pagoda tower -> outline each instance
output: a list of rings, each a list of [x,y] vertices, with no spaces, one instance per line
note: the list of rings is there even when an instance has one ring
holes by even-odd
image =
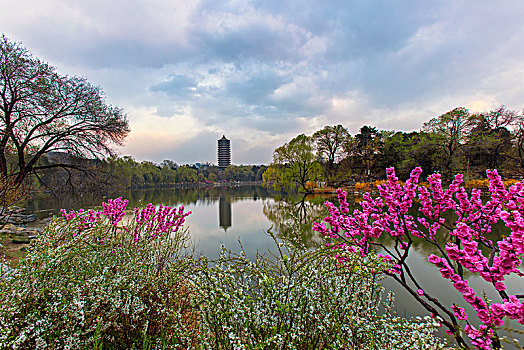
[[[231,165],[231,153],[230,140],[225,137],[225,135],[224,134],[222,138],[218,140],[218,164],[219,168],[223,169],[228,166]]]

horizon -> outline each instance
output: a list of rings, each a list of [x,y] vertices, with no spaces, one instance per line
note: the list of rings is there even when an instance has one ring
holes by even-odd
[[[210,1],[161,1],[149,3],[136,0],[104,2],[98,1],[22,0],[17,2],[3,1],[4,11],[0,12],[1,30],[10,40],[20,42],[35,56],[51,64],[62,74],[83,76],[103,89],[108,103],[123,108],[128,115],[131,131],[118,154],[158,163],[167,158],[181,164],[216,162],[216,142],[224,133],[232,142],[232,161],[236,164],[269,164],[274,149],[301,133],[309,135],[327,125],[343,124],[353,136],[365,124],[381,129],[407,132],[420,130],[424,122],[463,105],[472,112],[485,112],[505,104],[510,110],[522,110],[524,106],[524,28],[520,25],[524,3],[517,1],[496,2],[444,1],[427,3],[397,2],[340,1],[327,3],[260,1],[214,3]]]

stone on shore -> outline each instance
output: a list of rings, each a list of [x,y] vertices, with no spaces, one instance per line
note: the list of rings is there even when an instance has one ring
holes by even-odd
[[[18,225],[30,223],[36,221],[38,217],[34,214],[30,214],[28,215],[12,213],[8,213],[1,216],[0,217],[0,223],[9,223]]]

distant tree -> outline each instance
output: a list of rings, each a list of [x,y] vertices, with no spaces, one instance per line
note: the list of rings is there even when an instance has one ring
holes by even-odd
[[[495,119],[490,119],[484,114],[477,115],[477,120],[469,135],[468,140],[464,148],[465,156],[468,162],[468,172],[475,171],[477,176],[481,176],[485,173],[486,169],[501,169],[511,151],[512,146],[511,141],[511,134],[509,130]]]
[[[100,158],[113,153],[110,144],[120,144],[129,131],[128,122],[121,109],[109,106],[105,103],[101,89],[92,85],[84,78],[63,76],[58,74],[54,68],[34,57],[21,44],[12,42],[3,35],[0,39],[0,174],[7,176],[9,168],[8,160],[12,159],[12,164],[15,182],[19,184],[30,174],[48,168],[71,167],[71,164],[59,163],[40,165],[39,160],[50,152],[65,153],[78,158]]]
[[[371,176],[371,170],[374,161],[376,157],[379,152],[380,145],[378,136],[380,135],[380,131],[373,127],[365,125],[361,128],[359,133],[355,135],[353,146],[353,154],[357,156],[361,161],[363,166],[364,172],[367,176]]]
[[[336,163],[341,159],[344,143],[348,141],[349,134],[346,128],[339,124],[335,126],[326,126],[313,134],[313,139],[320,157],[325,161],[325,170],[326,180],[331,183],[335,180],[334,178],[336,171]]]
[[[485,162],[484,168],[502,168],[512,171],[524,171],[524,113],[515,111],[509,110],[505,106],[501,106],[491,111],[477,114],[477,123],[468,142],[468,146],[475,146],[467,150],[473,152]]]
[[[518,169],[519,167],[522,174],[524,171],[524,113],[522,113],[520,118],[516,124],[514,131],[513,129],[514,142],[515,146],[514,147],[514,157],[513,157],[518,165]]]
[[[216,173],[212,172],[208,174],[208,180],[212,182],[218,181],[218,177]]]
[[[160,164],[163,168],[165,167],[174,170],[177,168],[178,168],[178,164],[175,162],[171,160],[163,160],[161,164]]]
[[[198,179],[197,170],[192,167],[187,165],[179,166],[176,172],[176,182],[179,183],[194,183],[198,181]]]
[[[383,132],[384,136],[382,138],[383,146],[376,160],[375,169],[379,170],[391,167],[395,167],[397,173],[401,179],[407,179],[414,167],[419,166],[429,175],[434,171],[434,159],[439,150],[434,143],[428,141],[429,137],[427,133],[414,131],[409,133],[401,132]]]
[[[489,126],[493,129],[506,128],[510,128],[516,125],[522,117],[522,115],[515,111],[508,110],[506,106],[503,105],[493,110],[486,113],[480,113],[479,115],[484,119],[485,119]]]
[[[226,180],[235,181],[252,181],[256,175],[253,173],[253,169],[251,166],[235,165],[229,165],[224,171],[223,175]]]
[[[257,173],[256,171],[255,181],[262,181],[263,179],[263,175],[265,172],[267,168],[267,166],[263,165],[257,167]]]
[[[301,134],[282,146],[278,147],[273,154],[273,160],[270,167],[266,171],[265,181],[269,183],[273,181],[280,184],[285,187],[293,184],[298,185],[304,192],[311,192],[307,185],[308,181],[314,181],[320,178],[321,168],[314,151],[313,139],[303,134]]]
[[[133,182],[133,176],[136,172],[139,165],[132,157],[128,156],[122,157],[112,156],[107,158],[100,164],[99,169],[102,172],[100,173],[105,175],[103,180],[100,181],[104,183],[114,187],[122,187],[127,188],[132,186]]]
[[[433,137],[427,140],[440,147],[443,152],[441,159],[443,169],[440,170],[449,176],[453,173],[460,170],[460,158],[461,154],[459,152],[465,143],[471,130],[475,124],[475,117],[470,114],[469,110],[463,107],[458,107],[438,117],[432,119],[423,125],[423,131],[431,133]]]

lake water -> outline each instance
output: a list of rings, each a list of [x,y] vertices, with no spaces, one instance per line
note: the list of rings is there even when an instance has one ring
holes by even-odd
[[[187,211],[193,211],[186,221],[194,246],[195,252],[213,258],[217,257],[223,244],[229,250],[240,251],[240,241],[248,257],[253,256],[258,252],[265,252],[274,248],[273,238],[266,233],[270,228],[278,237],[299,240],[310,248],[323,243],[323,239],[310,229],[313,221],[321,221],[325,214],[324,201],[337,199],[332,196],[324,197],[309,197],[285,195],[259,186],[238,186],[231,187],[191,188],[187,189],[175,188],[128,190],[118,194],[130,200],[129,208],[150,203],[175,206],[184,205]],[[455,303],[464,306],[464,301],[448,280],[443,279],[437,269],[427,261],[427,256],[432,253],[433,247],[419,241],[408,259],[412,271],[426,291],[435,296],[445,305],[449,306]],[[80,197],[54,200],[34,201],[28,203],[28,209],[44,217],[58,213],[59,208],[73,209],[95,207],[107,198],[94,195],[85,195]],[[406,317],[429,314],[418,303],[393,280],[385,278],[382,282],[386,289],[395,292],[395,309],[398,314]],[[479,293],[485,292],[488,297],[499,300],[493,288],[478,278],[469,278],[470,285]],[[513,276],[508,282],[514,288],[509,290],[510,294],[522,293],[524,286],[522,280]],[[470,308],[465,309],[472,316],[475,312]],[[517,328],[523,329],[515,323],[511,324]]]

